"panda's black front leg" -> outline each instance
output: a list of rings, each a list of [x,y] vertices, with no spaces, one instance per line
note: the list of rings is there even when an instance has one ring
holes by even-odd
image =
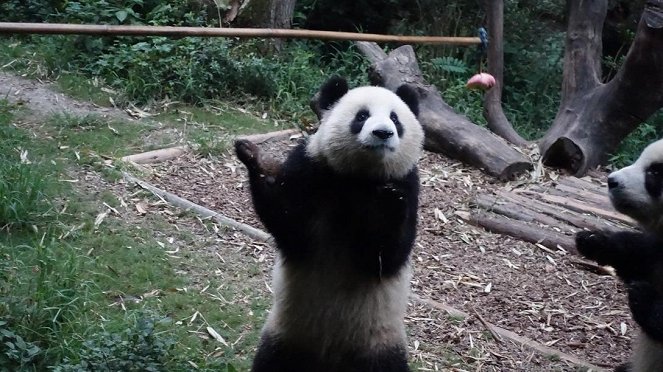
[[[633,317],[636,322],[649,337],[659,342],[663,342],[663,299],[653,284],[647,281],[634,281],[627,283],[629,304]]]
[[[378,186],[377,197],[378,208],[383,211],[381,214],[383,218],[395,221],[400,221],[406,219],[408,198],[407,191],[403,186],[392,183],[390,183]]]
[[[397,272],[407,262],[416,234],[416,230],[418,199],[418,182],[395,182],[385,184],[380,186],[376,196],[376,211],[371,218],[372,220],[371,236],[367,237],[372,252],[378,252],[380,266],[380,273],[384,276],[388,276]]]

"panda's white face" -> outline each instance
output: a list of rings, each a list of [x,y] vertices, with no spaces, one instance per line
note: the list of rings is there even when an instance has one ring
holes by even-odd
[[[645,228],[663,234],[663,140],[659,140],[647,146],[635,163],[610,174],[608,178],[608,185],[611,202],[617,210],[634,218]]]
[[[334,170],[343,173],[359,173],[388,178],[393,177],[399,178],[405,176],[415,165],[422,153],[424,135],[423,130],[415,115],[399,96],[387,89],[373,86],[351,89],[323,114],[320,127],[310,140],[307,150],[310,156],[324,158]]]

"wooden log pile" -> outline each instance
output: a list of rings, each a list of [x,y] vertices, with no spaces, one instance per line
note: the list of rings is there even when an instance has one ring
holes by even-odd
[[[638,226],[634,220],[614,210],[607,195],[607,188],[589,177],[581,178],[563,176],[548,184],[538,184],[509,190],[505,189],[478,194],[472,199],[470,213],[456,212],[459,216],[468,222],[492,232],[507,235],[554,250],[562,249],[572,253],[577,253],[574,241],[574,234],[581,229],[595,230],[600,229],[634,229]]]

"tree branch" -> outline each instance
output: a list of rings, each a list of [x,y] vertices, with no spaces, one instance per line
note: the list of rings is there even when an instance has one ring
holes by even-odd
[[[503,112],[502,105],[503,67],[504,63],[503,50],[503,17],[504,7],[503,0],[492,0],[487,2],[486,9],[488,21],[487,23],[489,36],[488,53],[488,72],[496,79],[496,84],[486,92],[484,99],[484,117],[486,118],[488,128],[493,132],[515,145],[523,147],[529,145],[529,142],[523,138],[515,131]]]

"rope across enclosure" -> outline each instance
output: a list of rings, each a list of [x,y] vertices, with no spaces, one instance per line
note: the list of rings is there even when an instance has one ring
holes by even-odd
[[[378,42],[388,42],[408,44],[431,44],[461,46],[467,46],[481,44],[479,37],[418,36],[377,34],[296,29],[237,28],[220,28],[157,26],[127,25],[102,25],[80,24],[44,23],[28,23],[0,22],[0,34],[65,34],[111,36],[156,36],[179,37],[222,37],[307,39],[363,41]]]

